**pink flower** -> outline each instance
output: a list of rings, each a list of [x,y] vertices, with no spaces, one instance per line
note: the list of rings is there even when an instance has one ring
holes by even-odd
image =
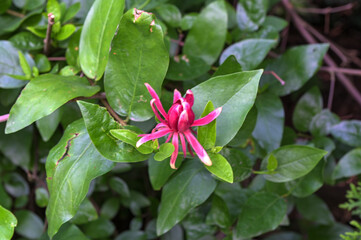
[[[138,135],[142,137],[137,143],[137,147],[150,140],[160,138],[169,134],[166,143],[172,138],[172,144],[174,145],[175,149],[171,156],[170,164],[171,168],[176,169],[175,164],[178,154],[179,138],[181,143],[184,155],[186,158],[186,139],[188,142],[188,149],[191,155],[194,156],[190,146],[191,146],[204,164],[211,166],[212,163],[207,153],[193,134],[193,127],[205,125],[211,122],[218,117],[221,112],[222,108],[220,107],[216,109],[203,118],[195,120],[195,116],[192,108],[194,101],[194,97],[191,90],[187,90],[185,98],[183,98],[178,90],[174,90],[173,104],[167,114],[165,111],[157,94],[151,86],[147,83],[144,83],[153,99],[149,102],[156,116],[160,121],[153,130],[151,134],[144,134]]]

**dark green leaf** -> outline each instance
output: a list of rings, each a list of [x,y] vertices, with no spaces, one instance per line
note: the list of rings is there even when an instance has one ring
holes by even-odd
[[[217,119],[217,132],[216,145],[223,146],[229,142],[236,134],[242,125],[245,118],[252,106],[254,102],[258,88],[259,79],[262,73],[261,69],[256,71],[242,72],[219,76],[210,79],[192,88],[195,98],[193,109],[196,116],[200,116],[204,108],[208,101],[212,101],[212,102],[216,108],[222,106],[222,111],[220,115]],[[219,89],[223,91],[218,94],[214,94],[214,89]],[[237,122],[233,120],[237,118]]]
[[[61,140],[50,152],[46,162],[47,181],[50,195],[49,202],[46,213],[49,224],[48,233],[50,237],[54,236],[62,224],[71,219],[75,214],[86,195],[91,181],[95,178],[106,173],[114,167],[114,163],[106,159],[99,154],[90,139],[85,127],[83,120],[79,120],[68,126]]]
[[[333,172],[333,177],[334,179],[338,179],[357,175],[361,173],[361,160],[360,162],[361,156],[361,148],[357,148],[352,150],[343,156],[338,163]]]
[[[113,223],[106,219],[100,218],[98,219],[93,221],[81,226],[81,227],[83,231],[88,237],[93,238],[103,238],[110,237],[113,233],[115,231],[115,227]]]
[[[319,113],[312,118],[310,125],[310,130],[313,136],[324,136],[328,135],[332,126],[338,124],[340,121],[339,117],[335,114],[331,112],[327,109],[324,109]]]
[[[241,213],[238,220],[236,235],[239,237],[248,238],[260,235],[260,234],[276,229],[286,215],[287,205],[285,201],[277,195],[270,193],[263,192],[259,192],[254,194],[249,198],[245,204]]]
[[[250,137],[256,125],[257,115],[257,108],[253,106],[247,115],[245,120],[242,126],[238,132],[229,144],[230,146],[234,146],[237,147],[245,144]]]
[[[303,240],[302,235],[298,234],[299,233],[289,232],[277,232],[279,233],[275,233],[270,236],[265,238],[264,240]]]
[[[15,172],[10,172],[12,173],[8,173],[2,177],[2,179],[4,182],[4,186],[7,192],[11,195],[16,198],[30,194],[29,193],[29,186],[26,180],[19,174]]]
[[[220,58],[220,64],[222,64],[230,55],[234,55],[237,60],[242,67],[243,70],[252,70],[256,68],[263,60],[266,56],[272,47],[273,48],[278,42],[274,40],[262,39],[247,39],[240,42],[233,44],[224,50]]]
[[[136,162],[146,160],[148,157],[148,155],[144,155],[138,152],[134,147],[115,138],[109,132],[114,129],[118,129],[121,127],[110,115],[105,108],[101,107],[96,104],[92,104],[78,100],[78,104],[81,110],[88,132],[93,143],[99,152],[105,157],[110,160],[117,162]]]
[[[0,219],[1,217],[0,226],[0,238],[6,240],[11,239],[13,235],[14,231],[14,229],[17,225],[17,220],[15,216],[9,211],[1,206],[0,207]]]
[[[327,152],[323,150],[306,146],[296,145],[286,145],[271,152],[276,158],[278,162],[278,166],[275,174],[269,175],[265,175],[266,179],[273,182],[285,182],[293,180],[303,176],[310,172],[317,164]],[[262,170],[266,170],[268,162],[268,156],[266,156],[262,162],[261,167]]]
[[[233,148],[224,148],[221,152],[222,155],[227,159],[231,166],[233,171],[233,182],[238,182],[242,181],[250,176],[252,172],[252,163],[248,156],[241,151]]]
[[[84,73],[90,78],[97,80],[101,78],[105,70],[108,60],[110,46],[120,20],[123,16],[124,0],[96,0],[88,13],[81,33],[79,49],[79,58],[81,67]],[[124,32],[119,28],[119,34]],[[133,31],[129,30],[127,33],[131,33]],[[95,37],[97,41],[93,41]]]
[[[18,210],[20,211],[16,211],[14,215],[15,215],[18,220],[18,225],[15,229],[15,232],[20,235],[26,238],[35,239],[39,239],[43,232],[44,226],[44,224],[40,217],[35,214],[34,213],[27,210]]]
[[[257,0],[251,1],[243,0],[239,0],[239,2],[237,6],[237,19],[238,27],[243,31],[253,31],[257,30],[259,26],[263,23],[265,19],[268,6],[268,1],[266,0]]]
[[[84,224],[97,219],[99,217],[95,208],[88,198],[85,198],[80,205],[75,215],[71,220],[72,223],[77,224]]]
[[[86,79],[74,76],[72,77],[67,77],[49,74],[45,74],[33,79],[23,90],[20,96],[12,107],[5,131],[7,133],[15,132],[29,125],[39,119],[50,114],[71,99],[82,96],[89,97],[93,95],[100,90],[100,86],[90,86]]]
[[[29,32],[20,32],[9,39],[9,40],[13,45],[15,47],[22,50],[38,50],[43,48],[43,40]]]
[[[333,137],[342,142],[350,146],[356,147],[360,147],[361,145],[361,121],[357,120],[350,120],[348,121],[342,121],[338,124],[333,126],[330,130]]]
[[[204,126],[199,126],[197,132],[197,138],[199,142],[206,150],[211,148],[214,147],[216,140],[216,120],[213,120],[212,122]],[[210,100],[205,107],[203,112],[201,116],[200,115],[201,118],[206,116],[207,115],[215,109],[213,104]]]
[[[269,152],[279,147],[282,139],[284,123],[284,111],[282,103],[280,98],[270,93],[265,93],[258,96],[255,104],[257,109],[257,120],[255,128],[253,132],[253,137],[257,140],[259,145],[263,148]]]
[[[0,6],[0,14],[2,14],[6,12],[9,8],[11,6],[12,0],[4,0]]]
[[[331,212],[324,201],[315,195],[308,196],[310,197],[295,200],[296,201],[296,205],[299,212],[305,219],[309,220],[322,225],[332,225],[335,221],[333,216]]]
[[[103,218],[110,219],[114,218],[118,212],[120,206],[120,202],[119,197],[114,197],[112,198],[108,198],[104,203],[101,208],[100,212],[100,216]]]
[[[223,229],[229,227],[231,224],[229,212],[227,206],[223,200],[216,195],[213,196],[213,197],[211,210],[209,212],[206,219],[206,223],[209,224],[213,224],[218,226]]]
[[[68,240],[72,239],[81,240],[86,240],[90,239],[86,237],[79,229],[76,225],[70,224],[64,224],[60,229],[58,233],[54,236],[53,240]]]
[[[130,197],[130,194],[128,186],[126,182],[122,179],[118,177],[112,177],[109,182],[109,184],[111,188],[112,189],[119,194],[120,194],[120,196],[125,198]]]
[[[176,6],[172,4],[163,4],[159,6],[156,9],[157,12],[163,21],[170,25],[172,27],[178,27],[180,24],[182,18],[181,13],[177,7],[178,6]]]
[[[158,161],[162,161],[167,158],[171,156],[175,149],[174,145],[170,143],[165,143],[161,145],[158,152],[154,155],[154,160]]]
[[[216,176],[221,179],[227,182],[232,183],[233,183],[233,171],[231,166],[227,160],[222,155],[218,154],[209,154],[209,156],[212,162],[212,165],[210,166],[205,166],[207,169],[209,171]]]
[[[243,71],[241,66],[238,62],[234,55],[230,55],[218,68],[216,72],[213,75],[213,77],[239,72]]]
[[[37,15],[41,13],[43,9],[42,8],[38,8],[34,10],[28,13],[27,13],[25,17],[21,18],[7,14],[4,14],[0,15],[0,35],[4,35],[6,33],[12,32],[16,30],[20,25],[31,18],[35,18],[39,19],[40,15]]]
[[[35,57],[35,62],[37,67],[39,71],[39,72],[43,73],[44,72],[49,72],[51,69],[51,65],[49,61],[45,55],[41,54],[37,54]]]
[[[134,12],[137,11],[133,9],[125,13],[119,25],[118,33],[114,38],[105,75],[105,89],[109,103],[116,112],[123,116],[128,116],[131,120],[138,121],[144,121],[150,118],[154,115],[149,104],[151,97],[143,83],[148,83],[159,93],[167,70],[169,61],[168,52],[164,45],[163,34],[162,30],[159,24],[155,23],[153,14],[142,12]]]
[[[192,209],[203,203],[210,195],[214,190],[216,186],[216,183],[199,162],[195,160],[191,160],[184,163],[183,165],[165,186],[162,192],[162,198],[157,221],[157,236],[161,235],[168,231],[185,217],[189,212]],[[192,193],[197,192],[197,195]]]
[[[36,189],[35,194],[36,199],[36,204],[40,207],[46,207],[48,203],[49,198],[49,194],[47,190],[44,188],[40,187]]]
[[[188,215],[182,222],[183,227],[186,233],[185,235],[186,235],[185,239],[203,240],[208,239],[207,236],[209,236],[213,235],[216,231],[216,227],[211,225],[206,224],[206,216],[204,212],[203,213],[201,208],[199,208],[191,211]],[[177,228],[177,225],[174,227]],[[213,238],[210,239],[214,240]],[[170,233],[169,231],[168,234]]]
[[[169,162],[170,161],[157,161],[152,157],[149,158],[148,167],[148,172],[151,184],[154,190],[160,190],[167,181],[170,176],[174,173],[176,172],[176,170],[171,168]],[[181,162],[181,158],[177,158],[176,165],[177,169],[179,167]]]
[[[334,223],[333,225],[325,226],[321,226],[317,225],[313,227],[308,230],[308,239],[311,240],[340,240],[340,236],[341,234],[345,234],[347,232],[352,232],[353,230],[352,228],[347,225],[346,225],[339,223]]]
[[[123,232],[114,239],[116,240],[147,240],[147,234],[145,232],[141,231],[125,231]]]
[[[282,96],[286,95],[295,91],[302,87],[316,72],[322,63],[323,58],[327,51],[329,46],[328,44],[309,44],[311,45],[300,46],[294,47],[288,50],[281,56],[277,59],[270,61],[265,70],[266,71],[273,71],[280,77],[285,81],[285,85],[280,85],[278,81],[271,75],[267,75],[263,76],[261,83],[264,84],[266,83],[269,84],[270,90],[276,94]]]
[[[36,121],[36,124],[42,138],[45,142],[49,140],[55,132],[60,122],[62,116],[61,111],[60,112],[59,109],[49,115],[42,118]]]

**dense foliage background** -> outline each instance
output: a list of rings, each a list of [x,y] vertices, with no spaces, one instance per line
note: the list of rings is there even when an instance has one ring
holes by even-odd
[[[360,7],[357,1],[339,0],[290,1],[286,0],[125,0],[1,0],[0,8],[0,239],[113,239],[120,240],[173,239],[203,239],[327,240],[340,239],[355,240],[361,237],[361,185],[357,184],[361,168],[361,65],[360,52],[361,30]],[[175,170],[170,167],[170,157],[178,147],[178,140],[165,143],[166,137],[137,146],[139,135],[153,132],[162,117],[155,118],[151,105],[162,103],[166,112],[172,106],[174,88],[184,94],[190,88],[194,96],[193,111],[197,119],[222,106],[222,111],[216,120],[204,126],[191,129],[213,162],[212,166],[205,165],[192,153],[180,147]],[[160,99],[149,93],[144,83],[153,87]]]

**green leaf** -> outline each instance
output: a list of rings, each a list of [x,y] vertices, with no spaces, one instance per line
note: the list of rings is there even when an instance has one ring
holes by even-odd
[[[26,21],[31,19],[36,19],[40,20],[40,14],[43,10],[42,8],[38,8],[34,10],[28,13],[27,13],[25,17],[21,18],[7,14],[4,14],[0,15],[0,35],[4,35],[6,33],[12,32],[16,30],[22,24]]]
[[[148,172],[150,181],[152,186],[154,190],[160,190],[167,181],[171,175],[177,171],[176,169],[172,169],[170,166],[169,161],[157,161],[152,157],[150,157],[148,163]],[[176,162],[176,167],[178,168],[182,162],[182,158],[180,157],[179,156]],[[163,144],[160,148],[164,145],[165,144]]]
[[[53,135],[55,132],[60,122],[62,115],[59,109],[49,115],[42,118],[36,121],[36,124],[43,141],[47,142]]]
[[[313,87],[301,97],[299,101],[298,101],[294,111],[292,121],[293,119],[293,124],[297,130],[304,132],[308,131],[310,129],[310,125],[313,117],[320,112],[321,112],[323,105],[323,101],[320,90],[319,91],[318,87]]]
[[[310,195],[315,192],[322,187],[323,183],[323,174],[325,163],[324,161],[320,161],[313,170],[304,176],[295,180],[288,182],[284,183],[288,191],[290,191],[292,195],[301,198],[306,197]]]
[[[84,224],[94,220],[98,218],[98,216],[97,212],[95,208],[88,198],[85,198],[82,202],[77,210],[75,215],[71,220],[72,223],[77,224]]]
[[[113,177],[109,180],[109,184],[110,188],[119,194],[120,194],[121,197],[128,198],[130,197],[130,194],[128,186],[126,182],[122,179],[118,177]]]
[[[200,116],[204,108],[208,101],[212,101],[212,102],[216,108],[222,106],[222,111],[220,115],[217,119],[217,131],[216,146],[223,146],[229,142],[236,134],[241,127],[249,111],[254,103],[258,87],[258,83],[262,73],[262,69],[256,71],[242,72],[219,76],[210,79],[192,88],[195,98],[193,109],[196,116]],[[214,94],[214,89],[222,89],[222,93],[218,94]],[[233,120],[237,118],[237,122]]]
[[[43,40],[29,32],[21,32],[11,37],[9,40],[12,44],[15,47],[19,49],[28,51],[31,50],[38,50],[43,48]]]
[[[265,70],[266,71],[273,71],[286,82],[283,86],[271,75],[267,75],[263,76],[261,83],[264,84],[268,84],[271,91],[276,94],[282,96],[289,94],[299,89],[314,75],[321,65],[323,58],[327,51],[329,46],[328,44],[311,44],[309,45],[293,47],[286,51],[283,55],[276,59],[270,61]]]
[[[338,124],[340,121],[339,117],[335,114],[331,112],[327,109],[324,109],[319,113],[312,118],[309,129],[313,136],[324,136],[328,135],[332,126]]]
[[[274,155],[278,162],[278,166],[275,174],[269,175],[265,175],[266,179],[273,182],[285,182],[293,180],[301,177],[305,175],[311,171],[317,164],[327,152],[323,150],[306,146],[296,145],[289,145],[278,148],[270,153]],[[261,170],[266,170],[268,163],[268,155],[263,160],[261,166]]]
[[[9,240],[12,238],[14,231],[14,229],[17,225],[17,220],[15,216],[9,211],[1,206],[0,207],[0,219],[1,217],[0,226],[0,238],[5,240]]]
[[[204,202],[211,194],[215,190],[216,182],[207,172],[199,162],[200,161],[188,161],[184,163],[181,169],[177,170],[176,174],[167,183],[164,187],[162,193],[161,203],[157,220],[157,236],[161,235],[168,231],[185,217],[189,212],[191,210]],[[197,195],[192,193],[197,192]]]
[[[324,201],[315,195],[308,196],[310,197],[300,199],[296,199],[296,203],[297,209],[302,216],[306,219],[319,224],[324,225],[332,225],[335,221],[333,216],[331,212]]]
[[[163,21],[170,25],[172,27],[178,27],[180,24],[182,18],[181,13],[178,8],[178,7],[172,4],[167,4],[167,3],[159,6],[155,9]]]
[[[20,65],[27,79],[30,79],[31,77],[31,70],[30,66],[27,61],[25,57],[22,53],[21,51],[18,51]]]
[[[158,152],[154,155],[154,160],[158,161],[162,161],[167,158],[171,156],[175,149],[174,145],[171,143],[165,143],[161,145]]]
[[[53,240],[67,240],[71,239],[82,240],[86,240],[90,239],[86,237],[79,229],[76,225],[70,224],[64,224],[60,229],[58,233],[54,236]]]
[[[119,25],[118,34],[114,37],[105,76],[105,90],[109,103],[116,112],[123,116],[127,116],[134,121],[144,121],[150,118],[154,115],[149,104],[151,97],[143,83],[149,83],[159,94],[169,63],[168,51],[164,46],[163,33],[159,24],[155,23],[153,14],[142,12],[135,13],[136,9],[130,9],[123,17]]]
[[[360,147],[361,145],[361,121],[359,120],[350,120],[348,121],[342,121],[338,124],[333,126],[330,130],[331,133],[334,138],[350,146],[356,147]]]
[[[257,115],[257,119],[255,128],[252,134],[257,141],[260,146],[269,152],[279,147],[281,143],[283,133],[284,123],[284,111],[282,103],[279,97],[273,94],[267,92],[258,96],[256,101]]]
[[[273,234],[268,237],[267,237],[263,240],[303,240],[302,235],[301,235],[297,233],[286,231],[282,232],[278,232]]]
[[[23,75],[23,71],[20,65],[19,59],[18,50],[12,46],[12,44],[8,41],[0,41],[0,88],[18,88],[24,86],[26,82],[12,78],[7,74]],[[26,61],[28,62],[31,67],[34,65],[32,58],[27,54],[25,54]]]
[[[187,31],[187,30],[191,29],[195,21],[196,21],[199,14],[197,13],[189,13],[184,15],[181,21],[180,26],[183,31]]]
[[[360,174],[361,172],[361,161],[360,163],[361,155],[361,148],[357,148],[350,151],[343,156],[337,164],[333,172],[333,179],[337,179],[354,176]]]
[[[61,41],[62,41],[68,38],[75,32],[76,28],[73,24],[67,24],[63,26],[62,26],[60,30],[56,35],[56,40]]]
[[[207,169],[209,171],[216,176],[221,179],[227,182],[232,183],[233,183],[233,173],[231,165],[229,163],[226,158],[219,154],[209,154],[209,156],[212,162],[212,165],[210,166],[205,166]]]
[[[100,216],[103,218],[110,219],[114,218],[117,214],[120,206],[120,201],[118,196],[116,197],[108,198],[104,203],[101,208],[100,212]]]
[[[123,16],[124,0],[96,0],[88,13],[81,33],[79,47],[79,58],[81,67],[86,76],[92,79],[99,80],[102,76],[105,70],[108,60],[110,46],[120,20]],[[133,31],[129,30],[124,32],[119,28],[119,33],[130,33]]]
[[[42,208],[47,206],[49,200],[49,196],[48,192],[45,188],[41,187],[40,187],[36,189],[35,194],[36,198],[35,198],[37,206],[42,207]]]
[[[131,145],[137,149],[140,153],[145,154],[149,154],[153,152],[153,145],[152,141],[150,141],[146,143],[143,144],[137,148],[136,145],[136,144],[141,137],[138,137],[139,133],[137,133],[131,130],[127,129],[112,129],[114,130],[110,130],[110,134],[114,137],[126,143]]]
[[[214,240],[214,238],[210,236],[215,235],[217,227],[210,225],[209,226],[206,222],[206,216],[204,212],[202,212],[200,208],[199,208],[192,210],[188,216],[182,221],[182,225],[186,233],[185,239],[209,239],[206,237],[211,237],[212,240]],[[167,232],[163,237],[165,238],[166,235],[171,235],[172,231]],[[177,225],[173,228],[177,229]]]
[[[101,154],[108,159],[112,161],[119,162],[136,162],[146,160],[148,157],[148,155],[144,155],[138,152],[135,148],[130,145],[115,138],[111,135],[110,131],[116,129],[120,129],[121,127],[110,115],[106,109],[96,104],[93,104],[81,101],[77,101],[80,108],[89,134],[92,141],[94,145]]]
[[[56,22],[60,21],[61,17],[61,9],[59,4],[57,0],[48,0],[47,3],[47,12],[48,14],[51,13],[54,15],[54,22]]]
[[[212,122],[204,126],[199,126],[197,132],[197,138],[199,142],[204,148],[205,150],[210,149],[215,146],[216,138],[216,120],[213,120]],[[204,117],[214,110],[215,109],[213,103],[210,101],[208,101],[207,105],[206,105],[202,114],[200,117]]]
[[[340,236],[341,234],[345,234],[347,232],[352,232],[353,230],[352,228],[347,225],[342,224],[337,222],[333,224],[328,226],[324,226],[316,225],[308,230],[307,234],[309,240],[340,240]]]
[[[40,217],[33,213],[33,212],[26,210],[17,210],[14,215],[18,220],[18,224],[15,230],[16,233],[26,238],[35,239],[39,239],[43,232],[44,226],[44,224]]]
[[[30,26],[26,28],[26,29],[38,37],[43,38],[47,37],[46,36],[47,26],[33,26],[35,27]]]
[[[236,228],[236,236],[244,238],[249,238],[260,235],[263,233],[276,229],[286,215],[287,205],[283,199],[277,195],[272,193],[263,192],[259,192],[254,194],[248,199],[243,207],[241,214],[239,215],[238,222]]]
[[[237,147],[246,143],[249,138],[251,138],[251,135],[256,125],[257,119],[257,108],[253,106],[247,115],[245,120],[242,126],[238,132],[229,144],[230,146],[234,146]]]
[[[68,47],[65,54],[68,65],[75,66],[79,68],[80,68],[79,57],[79,43],[82,30],[82,28],[80,28],[71,36],[68,45]]]
[[[72,19],[79,11],[81,7],[81,3],[80,2],[76,2],[70,6],[66,11],[62,19],[63,24],[64,23]]]
[[[63,136],[58,144],[51,149],[46,162],[47,182],[50,196],[48,206],[46,212],[47,219],[49,224],[48,231],[49,236],[52,237],[57,233],[61,225],[71,219],[75,214],[88,191],[90,183],[93,179],[108,172],[114,167],[114,163],[106,159],[100,155],[92,143],[86,130],[83,120],[78,120],[67,127]]]
[[[16,102],[11,109],[9,118],[6,126],[5,133],[10,133],[15,132],[29,125],[35,121],[54,112],[58,108],[70,100],[79,96],[90,97],[100,90],[100,86],[89,86],[88,81],[84,78],[80,78],[76,76],[68,77],[50,74],[45,74],[33,79],[23,90]]]
[[[125,231],[118,235],[115,239],[116,240],[130,240],[128,239],[135,240],[147,240],[147,234],[145,232],[141,231],[136,231],[132,230],[130,231]]]
[[[215,195],[214,194],[212,202],[212,206],[206,218],[206,223],[210,225],[216,225],[224,229],[231,226],[230,216],[228,208],[224,201],[219,197]]]
[[[213,78],[214,77],[222,75],[225,75],[242,71],[242,67],[241,66],[237,60],[234,55],[229,55],[218,68],[216,72],[213,74]]]
[[[10,7],[12,2],[12,0],[4,0],[0,6],[0,14],[2,14],[6,12]]]
[[[236,12],[238,27],[243,31],[254,31],[258,29],[261,24],[265,21],[266,14],[268,7],[268,1],[266,0],[257,0],[251,1],[243,0],[239,0],[239,2],[237,5],[237,12]]]
[[[80,72],[80,69],[78,67],[70,66],[66,66],[60,70],[59,75],[66,76],[73,76]]]
[[[50,62],[45,55],[41,54],[37,54],[35,57],[35,62],[38,69],[40,73],[49,72],[51,70],[51,66]]]
[[[272,48],[276,46],[277,42],[276,40],[260,39],[247,39],[240,42],[233,44],[224,50],[220,58],[220,64],[222,64],[230,55],[234,55],[237,60],[242,67],[243,70],[252,70],[256,68],[263,60],[266,56],[270,50]]]
[[[113,223],[106,219],[100,218],[98,219],[83,225],[81,227],[85,234],[87,236],[93,239],[96,238],[96,239],[110,237],[113,233],[115,231],[115,227]]]
[[[276,170],[278,165],[278,162],[276,158],[273,154],[270,154],[268,158],[267,169],[267,170],[272,172]]]
[[[252,168],[253,164],[249,157],[241,151],[237,149],[233,148],[223,148],[222,152],[221,153],[228,161],[232,168],[233,174],[233,182],[239,182],[244,180],[250,176],[252,172]]]
[[[16,198],[21,198],[19,197],[25,196],[29,194],[29,186],[27,181],[19,174],[15,172],[11,172],[9,173],[8,173],[3,176],[4,186],[7,192],[12,196]]]

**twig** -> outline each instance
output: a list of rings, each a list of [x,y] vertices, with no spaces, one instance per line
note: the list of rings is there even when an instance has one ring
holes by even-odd
[[[101,92],[89,97],[78,97],[71,100],[69,101],[73,102],[79,100],[95,99],[106,99],[106,95],[105,92]]]
[[[361,70],[359,69],[344,68],[334,67],[321,67],[320,70],[322,71],[326,71],[332,73],[332,72],[335,73],[342,73],[350,75],[354,75],[361,76]]]
[[[48,60],[51,61],[66,61],[66,57],[48,57]]]
[[[331,80],[329,92],[327,108],[331,111],[332,107],[333,100],[334,96],[335,83],[336,81],[335,77],[335,73],[333,72],[329,72],[330,74],[330,78]]]
[[[51,42],[51,38],[52,26],[53,26],[55,22],[55,18],[54,14],[50,13],[48,15],[48,24],[47,28],[46,37],[44,41],[44,51],[45,55],[48,55],[50,51]]]
[[[9,114],[5,114],[5,115],[0,116],[0,122],[4,122],[8,120],[9,116]]]
[[[117,114],[111,107],[105,99],[101,99],[101,101],[105,107],[106,107],[109,112],[113,117],[114,118],[123,126],[126,126],[127,125],[124,120],[120,118]]]
[[[282,0],[282,2],[286,10],[290,13],[295,26],[303,37],[304,37],[307,42],[312,43],[318,43],[315,39],[306,29],[302,19],[298,16],[290,2],[287,0]],[[342,73],[336,73],[336,75],[338,79],[358,104],[361,106],[361,95],[351,81]],[[334,68],[338,66],[337,65],[331,57],[327,54],[326,54],[324,58],[325,63],[329,66]]]
[[[305,13],[320,14],[328,15],[328,14],[341,12],[350,10],[357,4],[353,3],[349,3],[347,4],[342,6],[331,8],[333,7],[321,8],[297,8],[295,9],[299,12]]]
[[[7,12],[6,13],[13,16],[21,18],[23,18],[26,16],[23,14],[9,9],[5,11]]]
[[[285,81],[281,78],[273,71],[264,71],[264,74],[270,74],[274,76],[281,84],[281,85],[285,85]]]

